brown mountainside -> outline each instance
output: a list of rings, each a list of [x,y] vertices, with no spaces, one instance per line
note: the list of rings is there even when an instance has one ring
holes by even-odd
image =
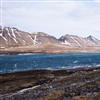
[[[49,35],[42,32],[39,32],[31,34],[30,33],[19,30],[16,28],[4,27],[0,27],[0,48],[12,47],[16,47],[25,46],[36,44],[48,44],[46,43],[60,44],[60,41],[58,40],[54,37]]]
[[[90,36],[86,38],[81,37],[74,35],[70,35],[66,34],[66,35],[61,37],[58,39],[53,36],[50,35],[43,32],[31,33],[26,32],[13,27],[12,28],[10,27],[4,27],[0,26],[0,53],[18,53],[33,52],[31,53],[36,52],[50,53],[61,52],[83,52],[90,51],[88,52],[96,51],[100,51],[100,40],[99,40],[92,36]]]
[[[60,40],[62,44],[66,44],[74,47],[96,47],[100,46],[100,41],[97,39],[91,36],[90,36],[86,38],[81,37],[74,35],[70,35],[66,34],[66,35],[59,38],[59,40]]]

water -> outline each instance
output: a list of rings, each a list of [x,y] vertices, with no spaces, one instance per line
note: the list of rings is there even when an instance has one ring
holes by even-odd
[[[51,69],[49,70],[56,69],[65,69],[70,68],[81,67],[98,66],[100,66],[100,53],[65,53],[61,54],[27,54],[11,55],[0,55],[0,73],[6,73],[20,71],[31,70],[35,69],[33,70],[40,69]]]

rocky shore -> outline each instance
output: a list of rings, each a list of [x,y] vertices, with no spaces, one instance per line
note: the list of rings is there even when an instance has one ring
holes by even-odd
[[[0,100],[100,100],[100,67],[88,67],[84,68],[80,68],[61,70],[34,70],[21,72],[2,74],[0,74]]]

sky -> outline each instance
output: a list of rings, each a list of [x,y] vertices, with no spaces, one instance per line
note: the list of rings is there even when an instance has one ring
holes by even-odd
[[[84,37],[91,35],[99,39],[100,39],[100,1],[91,0],[87,1],[73,0],[67,1],[69,0],[51,0],[53,1],[47,0],[40,0],[42,1],[36,0],[2,0],[1,3],[0,7],[1,15],[0,17],[2,26],[6,26],[15,27],[21,30],[32,33],[35,32],[44,32],[50,35],[52,35],[58,38],[66,34],[76,35]]]

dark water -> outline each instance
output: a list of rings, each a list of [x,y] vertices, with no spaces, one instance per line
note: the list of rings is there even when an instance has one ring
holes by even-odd
[[[65,69],[70,68],[81,67],[96,66],[100,66],[100,53],[64,53],[62,54],[27,54],[11,55],[0,55],[0,73],[5,73],[19,71],[29,70],[36,69]]]

